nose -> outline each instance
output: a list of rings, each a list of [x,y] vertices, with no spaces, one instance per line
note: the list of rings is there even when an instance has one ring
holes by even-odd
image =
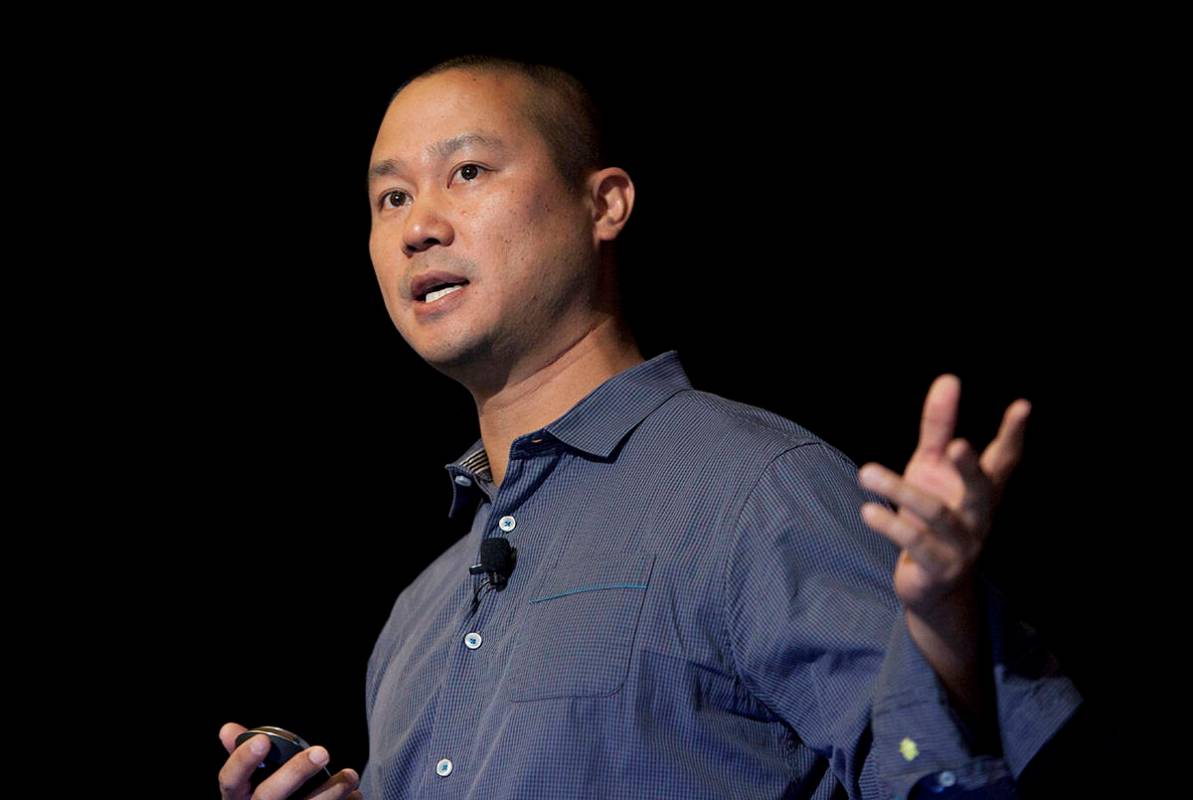
[[[432,194],[428,193],[413,202],[403,230],[403,246],[408,256],[427,249],[436,244],[447,245],[451,243],[454,233],[452,226],[440,208],[435,205]]]

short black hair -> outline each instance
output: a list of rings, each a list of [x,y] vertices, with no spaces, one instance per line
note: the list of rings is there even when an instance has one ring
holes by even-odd
[[[529,92],[522,111],[547,142],[557,170],[567,186],[576,192],[582,192],[587,175],[605,165],[609,155],[603,115],[591,92],[574,74],[557,66],[522,61],[495,55],[471,53],[444,60],[405,80],[390,99],[390,104],[403,89],[415,80],[454,69],[462,69],[482,73],[514,73],[526,77],[538,91]]]

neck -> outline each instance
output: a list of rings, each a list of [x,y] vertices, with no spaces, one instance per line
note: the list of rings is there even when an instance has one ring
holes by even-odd
[[[516,438],[546,425],[562,416],[589,393],[610,378],[644,360],[635,341],[624,326],[609,316],[572,344],[557,352],[541,354],[522,369],[510,372],[508,380],[497,389],[480,393],[474,390],[473,395],[478,411],[480,431],[495,485],[502,483],[508,464],[510,447]]]

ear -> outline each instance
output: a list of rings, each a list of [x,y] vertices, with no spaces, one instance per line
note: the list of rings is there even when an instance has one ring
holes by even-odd
[[[611,241],[617,237],[628,220],[632,211],[634,200],[634,185],[628,173],[623,169],[615,167],[608,167],[595,172],[590,175],[587,182],[593,217],[593,225],[594,247],[601,241]]]

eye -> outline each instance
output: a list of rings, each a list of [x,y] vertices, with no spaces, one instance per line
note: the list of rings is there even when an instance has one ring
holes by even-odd
[[[391,197],[397,195],[405,197],[406,193],[400,190],[392,190],[381,196],[381,207],[383,208],[394,207],[387,205],[387,201]]]
[[[472,163],[468,163],[460,166],[454,171],[462,174],[467,182],[474,182],[482,171],[487,171],[487,168]],[[403,198],[407,198],[407,193],[402,190],[392,190],[382,195],[380,199],[380,206],[383,208],[393,208],[397,205],[404,205],[405,201],[392,206],[386,202],[392,197],[399,196]],[[463,174],[463,170],[469,170],[470,178]]]
[[[456,172],[461,172],[467,169],[476,171],[473,178],[467,178],[468,182],[472,182],[477,177],[479,177],[480,171],[486,169],[479,165],[471,163],[466,163],[457,168]]]

